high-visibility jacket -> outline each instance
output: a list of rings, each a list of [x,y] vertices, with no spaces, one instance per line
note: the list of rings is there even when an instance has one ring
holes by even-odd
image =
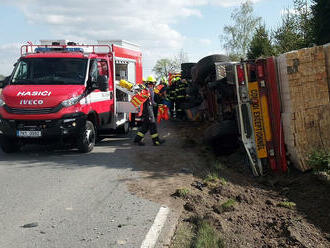
[[[132,103],[135,108],[136,106],[136,108],[140,106],[149,98],[150,94],[148,90],[146,89],[145,89],[141,91],[132,97],[131,102]]]

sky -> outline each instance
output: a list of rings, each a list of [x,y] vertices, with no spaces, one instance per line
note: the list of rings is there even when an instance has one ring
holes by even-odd
[[[62,39],[80,42],[92,42],[98,40],[108,40],[121,39],[140,44],[143,55],[144,76],[152,75],[152,69],[156,61],[161,58],[172,58],[178,55],[182,49],[192,63],[208,55],[224,53],[219,37],[222,33],[224,26],[232,24],[231,15],[232,11],[240,6],[242,0],[55,0],[0,0],[0,74],[9,75],[13,69],[13,65],[20,56],[20,46],[29,41],[37,44],[39,40]],[[281,23],[281,14],[285,9],[292,8],[293,0],[254,0],[254,16],[260,16],[268,29],[275,29]]]

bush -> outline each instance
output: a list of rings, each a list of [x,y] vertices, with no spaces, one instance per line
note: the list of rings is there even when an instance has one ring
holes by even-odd
[[[329,173],[330,171],[330,153],[329,151],[319,150],[317,151],[313,151],[308,157],[308,163],[312,168],[315,171],[324,171]]]

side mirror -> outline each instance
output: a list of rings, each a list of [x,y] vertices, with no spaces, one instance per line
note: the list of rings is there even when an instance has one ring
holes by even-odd
[[[108,77],[103,75],[99,75],[97,79],[97,83],[98,87],[101,91],[107,91],[108,89]]]

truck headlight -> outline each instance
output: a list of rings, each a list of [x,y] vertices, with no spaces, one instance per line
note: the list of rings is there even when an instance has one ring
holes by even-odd
[[[65,107],[69,107],[73,105],[74,105],[80,101],[81,97],[82,96],[77,96],[73,97],[69,99],[62,101],[62,105]]]
[[[5,103],[0,97],[0,107],[4,106],[5,104]]]

